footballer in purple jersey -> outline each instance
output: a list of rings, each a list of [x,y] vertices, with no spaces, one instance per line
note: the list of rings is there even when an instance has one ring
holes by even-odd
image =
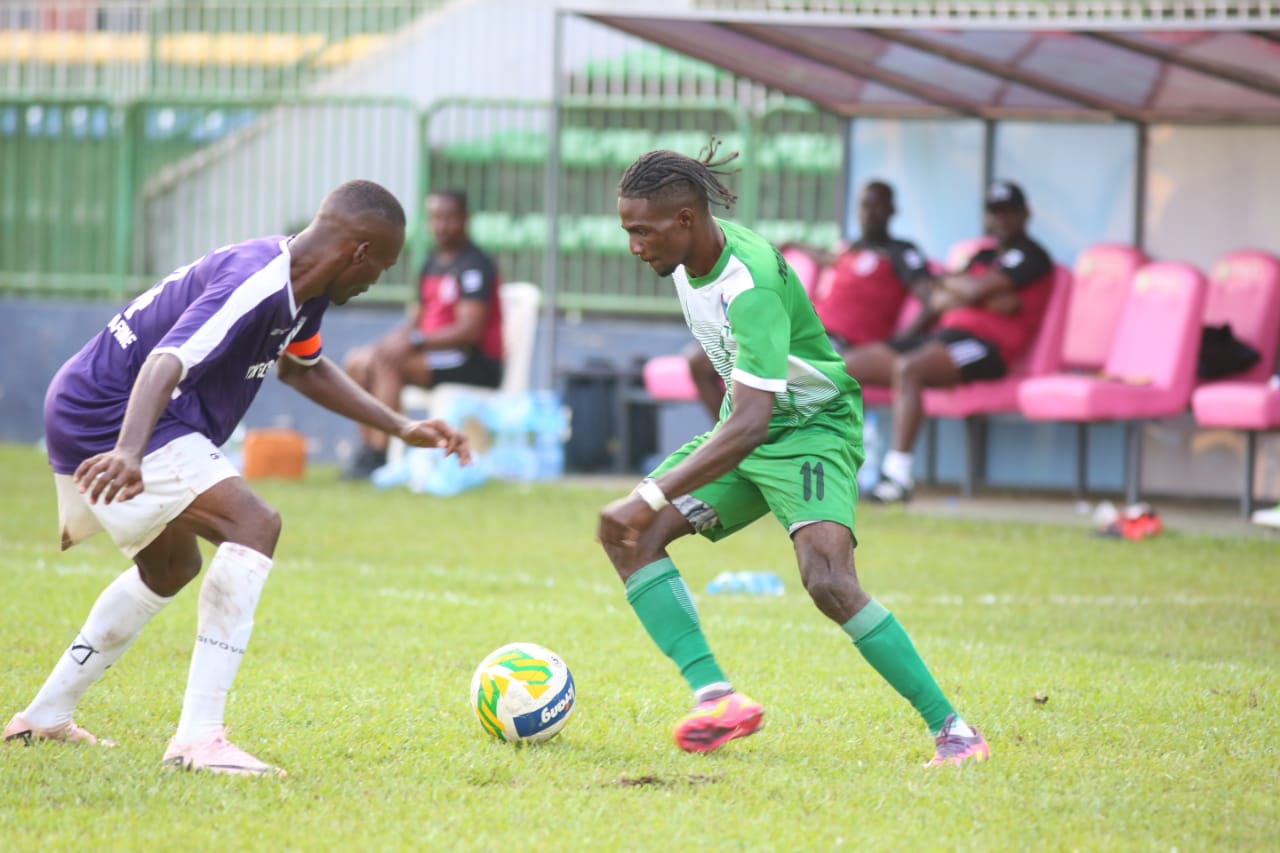
[[[134,381],[147,357],[157,353],[172,353],[182,364],[182,377],[172,399],[156,423],[145,451],[150,452],[187,433],[200,433],[220,447],[242,419],[269,372],[285,352],[307,364],[319,360],[319,327],[330,300],[322,295],[297,305],[290,283],[290,254],[288,237],[268,237],[224,247],[175,272],[133,300],[57,372],[47,392],[45,404],[46,440],[54,472],[71,475],[83,460],[114,448]]]
[[[255,493],[218,449],[243,416],[270,371],[316,403],[371,428],[397,435],[409,445],[440,448],[470,462],[466,438],[439,420],[412,421],[363,390],[322,353],[320,327],[325,310],[364,292],[397,260],[404,243],[405,215],[396,197],[373,181],[348,181],[327,194],[311,223],[293,238],[266,237],[218,249],[140,294],[56,374],[45,399],[45,421],[64,549],[104,529],[135,564],[101,592],[81,630],[28,706],[13,716],[2,732],[5,742],[30,744],[36,740],[111,745],[75,723],[72,714],[85,691],[121,656],[149,620],[201,571],[200,537],[216,546],[199,594],[197,635],[178,727],[161,762],[166,767],[236,775],[281,776],[285,773],[226,741],[224,722],[225,701],[249,641],[256,606],[270,569],[281,528],[280,514]]]

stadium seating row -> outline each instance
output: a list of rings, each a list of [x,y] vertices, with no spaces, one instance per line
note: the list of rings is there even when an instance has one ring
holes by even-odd
[[[606,167],[612,169],[624,168],[643,152],[656,149],[696,152],[707,144],[706,132],[676,131],[666,132],[632,128],[565,127],[561,132],[560,155],[564,166],[575,168]],[[786,169],[798,173],[834,173],[841,167],[843,152],[841,139],[833,134],[791,131],[771,134],[760,139],[752,158],[757,167],[766,170]],[[530,129],[505,129],[483,137],[458,140],[445,146],[442,153],[447,159],[460,162],[544,165],[548,154],[546,132]],[[727,149],[740,150],[744,145],[739,133],[721,134]]]
[[[541,252],[546,243],[546,221],[542,212],[512,215],[506,211],[478,210],[470,213],[469,226],[472,237],[478,244],[493,252],[516,251]],[[560,216],[557,242],[562,252],[589,251],[601,254],[624,256],[628,254],[628,247],[615,214]],[[831,223],[814,223],[801,220],[774,220],[758,222],[756,230],[776,243],[797,242],[813,245],[831,245],[839,239],[838,227]]]
[[[969,495],[981,476],[984,418],[999,413],[1019,413],[1028,420],[1068,422],[1076,425],[1076,492],[1086,493],[1086,425],[1106,421],[1124,424],[1126,441],[1125,494],[1130,503],[1138,499],[1141,464],[1140,425],[1145,421],[1177,416],[1190,408],[1199,427],[1244,430],[1247,436],[1241,507],[1246,517],[1252,509],[1254,460],[1258,432],[1280,429],[1280,385],[1270,378],[1280,369],[1276,356],[1280,338],[1280,258],[1250,249],[1230,253],[1214,264],[1208,276],[1187,263],[1153,261],[1133,247],[1111,243],[1092,246],[1080,255],[1073,271],[1059,265],[1053,295],[1040,333],[1029,354],[1002,379],[926,391],[923,407],[930,418],[962,418],[966,428],[966,465],[962,488]],[[1224,379],[1199,380],[1196,373],[1203,327],[1224,325],[1262,356],[1252,368]],[[647,389],[656,400],[693,400],[697,397],[681,355],[653,358],[643,370]],[[823,271],[806,256],[794,256],[796,273],[814,289],[820,289]],[[963,259],[985,243],[968,240],[948,255],[948,268],[961,268]],[[891,389],[866,385],[863,400],[869,406],[891,404]],[[899,323],[906,323],[920,306],[909,302]]]
[[[362,33],[332,42],[322,33],[227,33],[177,32],[160,35],[156,41],[157,60],[168,64],[193,67],[212,66],[271,67],[292,66],[305,61],[315,67],[334,67],[362,58],[380,47],[386,40],[386,35]],[[145,33],[125,33],[94,31],[56,31],[0,30],[0,63],[67,65],[137,64],[149,61],[150,37]]]

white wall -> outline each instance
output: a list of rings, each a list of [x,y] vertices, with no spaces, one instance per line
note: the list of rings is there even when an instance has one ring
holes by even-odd
[[[1150,129],[1145,236],[1147,250],[1157,258],[1191,262],[1207,270],[1217,258],[1234,249],[1257,248],[1280,253],[1280,127],[1223,127],[1162,125]]]

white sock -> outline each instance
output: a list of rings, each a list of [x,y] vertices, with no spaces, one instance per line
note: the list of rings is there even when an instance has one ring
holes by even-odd
[[[59,660],[32,702],[21,715],[32,725],[41,728],[53,727],[70,721],[76,704],[85,692],[127,649],[147,622],[173,599],[156,594],[143,583],[137,567],[133,566],[120,575],[100,594],[72,645]]]
[[[255,609],[272,564],[271,558],[242,545],[225,542],[216,551],[202,583],[198,608],[198,632],[192,656],[181,716],[175,738],[178,743],[189,744],[205,739],[223,729],[226,698],[234,680],[252,632]]]
[[[895,450],[890,450],[886,454],[882,463],[882,475],[910,488],[914,483],[912,474],[913,462],[913,454],[909,452],[903,452]]]
[[[952,735],[956,735],[964,737],[972,737],[974,732],[957,714],[952,721],[948,733]],[[932,734],[936,739],[942,732],[933,732]]]
[[[695,692],[695,703],[700,703],[709,699],[715,699],[733,692],[732,684],[726,681],[712,683],[701,688]]]

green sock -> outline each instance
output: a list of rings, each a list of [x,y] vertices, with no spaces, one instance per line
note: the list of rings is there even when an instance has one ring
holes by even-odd
[[[701,630],[698,616],[688,588],[669,558],[663,558],[640,569],[627,579],[625,587],[628,602],[655,643],[679,668],[689,685],[695,692],[706,685],[727,681],[712,654]]]
[[[908,634],[889,611],[873,599],[841,627],[852,639],[855,646],[872,667],[919,712],[932,732],[938,732],[953,709],[918,653]]]

